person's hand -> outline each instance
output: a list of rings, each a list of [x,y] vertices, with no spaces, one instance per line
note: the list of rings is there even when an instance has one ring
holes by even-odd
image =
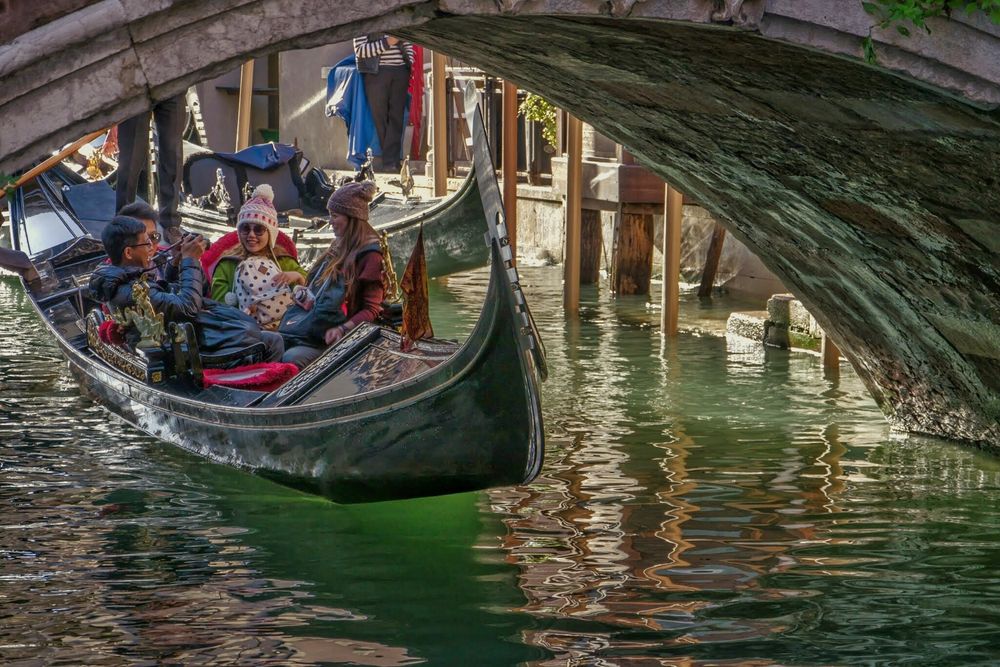
[[[191,234],[185,236],[181,245],[181,256],[187,258],[200,259],[205,250],[204,240],[200,234]]]
[[[285,285],[291,286],[294,285],[304,285],[306,281],[304,276],[300,273],[296,271],[286,271],[280,273],[273,278],[273,284],[278,286]]]
[[[332,345],[342,339],[346,334],[343,325],[333,327],[327,330],[324,335],[324,340],[327,345]]]
[[[387,35],[386,38],[387,42],[390,46],[394,46],[399,43],[400,40],[396,37],[391,35]]]

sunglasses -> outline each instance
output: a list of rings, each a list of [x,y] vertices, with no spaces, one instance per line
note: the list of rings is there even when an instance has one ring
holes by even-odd
[[[267,233],[268,229],[265,225],[257,224],[243,224],[238,227],[238,233],[245,236],[250,234],[251,232],[256,236],[260,237]]]
[[[151,242],[155,244],[159,242],[160,241],[162,237],[160,233],[154,232],[152,233],[148,233],[148,236]]]

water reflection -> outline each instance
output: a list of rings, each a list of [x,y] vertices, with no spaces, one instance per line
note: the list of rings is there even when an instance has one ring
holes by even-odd
[[[189,456],[135,432],[79,396],[52,344],[31,335],[6,336],[0,351],[0,595],[0,661],[4,664],[427,664],[546,665],[985,664],[999,660],[1000,460],[932,439],[895,437],[853,374],[824,379],[817,357],[765,351],[736,339],[709,335],[725,322],[722,308],[686,298],[682,319],[697,326],[668,341],[656,332],[657,313],[639,299],[613,301],[597,289],[585,290],[579,321],[563,323],[559,269],[526,269],[522,278],[547,346],[552,377],[543,387],[548,453],[542,476],[531,486],[411,502],[340,507]],[[439,335],[459,338],[470,331],[486,287],[485,271],[432,283],[432,316]],[[0,280],[0,331],[31,332],[37,328],[18,289]]]
[[[996,474],[984,475],[982,458],[966,449],[934,441],[895,441],[855,377],[825,378],[817,358],[766,350],[736,338],[707,338],[687,332],[670,341],[649,333],[657,315],[633,308],[619,319],[620,304],[593,295],[579,322],[564,326],[557,318],[540,318],[557,384],[546,386],[547,430],[569,440],[548,461],[543,478],[526,490],[491,492],[494,509],[509,516],[503,546],[509,562],[517,566],[527,603],[521,610],[548,619],[546,629],[527,632],[523,640],[546,648],[557,656],[536,664],[640,664],[657,657],[673,664],[807,662],[827,663],[860,658],[890,662],[950,656],[958,645],[967,656],[992,656],[998,645],[971,632],[974,622],[943,626],[937,621],[944,609],[929,610],[919,593],[924,578],[915,573],[885,577],[901,546],[928,530],[927,517],[913,514],[886,478],[919,485],[910,500],[957,486],[968,476],[997,499]],[[883,456],[890,451],[945,465],[948,470],[887,469]],[[880,587],[897,607],[858,615],[859,597],[881,600]],[[880,628],[922,633],[900,644],[881,635]],[[984,522],[996,529],[1000,517],[991,507]],[[964,597],[964,592],[945,585],[943,595]],[[972,558],[982,567],[995,549]],[[878,498],[866,498],[862,486],[869,485]],[[657,373],[648,373],[649,360],[656,361]],[[563,335],[565,348],[550,344]],[[920,551],[932,543],[918,541]]]

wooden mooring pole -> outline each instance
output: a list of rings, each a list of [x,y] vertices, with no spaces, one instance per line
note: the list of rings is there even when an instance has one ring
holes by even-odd
[[[678,331],[679,311],[679,287],[681,228],[683,195],[668,184],[666,189],[663,236],[663,284],[661,296],[661,331],[664,336],[675,337]]]
[[[821,339],[821,352],[824,372],[829,373],[839,373],[840,359],[840,351],[836,344],[830,339],[828,335],[824,332]]]
[[[432,132],[434,197],[442,197],[447,195],[448,152],[447,145],[447,124],[446,79],[446,56],[434,50],[432,58]]]
[[[612,289],[618,296],[649,294],[652,276],[652,254],[654,242],[653,216],[655,209],[654,205],[622,203],[615,238],[613,268]]]
[[[713,289],[720,259],[726,236],[726,229],[716,221],[713,231],[705,262],[698,294],[699,297],[710,297]]]
[[[580,276],[581,284],[597,284],[600,279],[601,260],[603,248],[602,237],[601,212],[593,209],[581,209],[581,263]]]
[[[517,197],[517,160],[518,156],[517,143],[517,85],[505,80],[503,85],[502,142],[502,174],[505,220],[512,256],[516,265]]]
[[[254,60],[247,60],[241,67],[241,74],[238,98],[237,131],[235,145],[235,150],[239,151],[249,146],[250,129],[252,108],[254,69]]]
[[[564,284],[564,312],[566,316],[576,316],[579,311],[582,213],[582,122],[572,115],[568,115],[567,132],[566,232],[565,239]]]

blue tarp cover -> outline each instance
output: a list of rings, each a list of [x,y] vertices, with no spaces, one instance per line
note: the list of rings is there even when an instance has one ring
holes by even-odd
[[[351,54],[339,62],[329,71],[327,79],[327,96],[326,115],[330,117],[341,117],[347,126],[348,144],[348,161],[358,170],[365,161],[367,149],[371,148],[373,155],[381,156],[381,148],[365,93],[363,78],[356,68],[355,56]]]
[[[272,142],[271,143],[255,145],[234,153],[217,152],[214,155],[223,159],[266,171],[289,162],[296,153],[296,149],[290,145]]]

